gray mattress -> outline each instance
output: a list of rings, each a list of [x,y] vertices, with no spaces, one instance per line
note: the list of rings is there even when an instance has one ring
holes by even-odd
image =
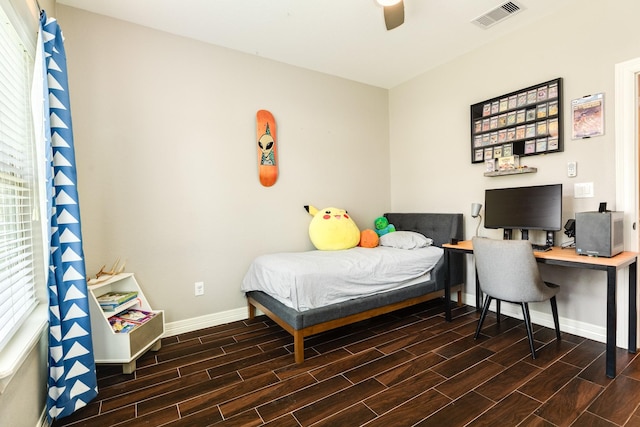
[[[447,271],[446,258],[442,257],[432,272],[430,280],[400,289],[367,296],[308,310],[301,312],[286,306],[274,298],[265,293],[258,291],[251,291],[246,294],[269,309],[282,320],[297,330],[366,311],[420,296],[444,289],[445,278]],[[398,230],[415,231],[433,239],[433,244],[441,247],[445,243],[449,243],[453,237],[463,241],[463,214],[427,213],[388,213],[384,215]],[[463,254],[451,254],[449,259],[451,263],[451,284],[458,284],[463,282]]]

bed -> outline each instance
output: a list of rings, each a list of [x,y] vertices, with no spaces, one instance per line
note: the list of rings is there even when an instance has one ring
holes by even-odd
[[[373,269],[364,255],[380,249],[383,257],[394,253],[388,248],[353,248],[349,254],[356,261],[333,258],[342,256],[341,251],[330,251],[319,255],[329,258],[328,263],[343,264],[352,271],[345,285],[328,275],[324,276],[316,272],[301,276],[301,265],[320,263],[318,269],[322,270],[323,259],[307,258],[319,254],[305,253],[275,254],[256,258],[245,276],[242,287],[247,299],[250,320],[255,318],[257,308],[264,313],[293,336],[295,363],[304,362],[304,338],[313,335],[427,301],[445,296],[445,280],[449,280],[452,290],[458,291],[458,303],[461,304],[461,285],[464,279],[464,260],[462,254],[443,255],[442,244],[450,242],[452,238],[460,240],[464,239],[462,214],[430,213],[388,213],[384,215],[397,230],[416,232],[428,238],[431,244],[424,248],[408,250],[393,249],[406,252],[408,256],[428,248],[429,255],[422,257],[434,260],[430,267],[421,264],[417,266],[410,260],[400,271],[389,276],[384,268]],[[317,292],[299,291],[296,287],[305,280],[310,283],[308,288]],[[264,270],[264,265],[274,265],[273,269]],[[259,279],[255,279],[255,270],[260,270]],[[397,258],[393,262],[404,262]],[[380,264],[376,258],[372,263]],[[283,256],[280,260],[272,257]]]

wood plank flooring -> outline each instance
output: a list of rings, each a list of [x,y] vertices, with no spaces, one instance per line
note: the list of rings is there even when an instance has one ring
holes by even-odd
[[[265,316],[231,323],[163,339],[161,351],[147,353],[140,359],[135,374],[123,375],[119,366],[98,366],[99,396],[72,416],[54,422],[53,427],[70,426],[282,426],[581,426],[640,426],[640,358],[620,348],[617,353],[618,374],[614,380],[605,377],[604,344],[565,333],[559,343],[552,329],[534,326],[538,359],[531,359],[525,328],[520,320],[504,317],[497,324],[495,315],[488,315],[480,338],[474,341],[473,336],[479,315],[473,307],[454,307],[452,323],[444,321],[441,299],[315,336],[306,339],[306,361],[300,365],[293,363],[293,338]]]

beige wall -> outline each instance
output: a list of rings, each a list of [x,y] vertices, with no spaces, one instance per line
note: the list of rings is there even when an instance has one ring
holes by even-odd
[[[41,421],[45,419],[45,413],[48,372],[47,366],[48,362],[48,329],[44,329],[39,340],[32,351],[28,355],[14,376],[0,396],[0,414],[2,414],[2,426],[33,427],[38,426]]]
[[[603,2],[576,2],[573,9],[558,10],[541,26],[527,28],[388,91],[370,87],[189,40],[58,5],[57,14],[66,37],[88,273],[92,273],[121,256],[137,276],[153,305],[166,310],[169,322],[245,307],[238,288],[249,261],[258,253],[310,249],[306,232],[310,217],[302,209],[303,204],[346,206],[363,229],[384,210],[464,212],[468,237],[474,233],[476,222],[468,216],[471,202],[482,201],[484,188],[557,182],[565,184],[565,220],[578,211],[594,209],[601,200],[615,208],[614,133],[614,63],[640,56],[634,19],[640,12],[635,0],[625,0],[609,11]],[[515,177],[484,178],[482,166],[469,163],[469,104],[557,77],[564,77],[565,153],[527,158],[526,163],[539,169],[537,174]],[[547,269],[544,274],[566,287],[560,298],[560,314],[567,326],[604,326],[604,273]],[[12,420],[37,419],[43,409],[44,387],[32,378],[44,368],[36,351],[0,400],[0,413]],[[265,189],[258,184],[254,140],[255,112],[263,107],[273,112],[278,122],[281,174],[276,186]],[[606,93],[606,136],[573,142],[566,128],[570,100],[596,91]],[[573,182],[595,182],[594,199],[573,199]],[[566,178],[566,161],[578,161],[578,178]],[[193,281],[205,281],[205,297],[193,297]]]
[[[268,252],[312,249],[308,236],[309,215],[302,206],[310,204],[319,208],[334,206],[346,208],[362,228],[372,228],[374,219],[389,209],[388,91],[210,45],[60,5],[57,14],[64,31],[69,70],[85,254],[90,275],[121,257],[128,271],[134,272],[152,306],[164,309],[168,323],[240,308],[244,314],[245,300],[238,287],[253,257]],[[274,187],[264,188],[258,182],[255,113],[261,108],[272,111],[277,123],[280,176]],[[195,281],[205,282],[205,296],[194,297]]]
[[[391,193],[393,210],[439,210],[465,213],[467,238],[475,233],[477,221],[469,216],[471,202],[483,202],[485,188],[560,183],[564,184],[563,223],[577,212],[597,210],[599,202],[606,201],[610,209],[615,209],[615,99],[614,64],[640,56],[636,18],[640,13],[640,2],[626,0],[611,8],[606,2],[577,2],[555,12],[541,25],[524,28],[499,41],[489,44],[391,90],[390,96]],[[564,152],[523,158],[523,164],[538,168],[538,173],[518,176],[483,177],[484,165],[470,163],[470,105],[552,79],[562,76],[564,87]],[[561,268],[545,266],[545,278],[553,279],[564,287],[558,298],[560,316],[565,319],[565,329],[587,333],[605,331],[605,273],[574,270],[569,272]],[[605,135],[585,140],[571,140],[570,115],[571,100],[602,91],[605,95]],[[575,199],[573,185],[577,182],[594,182],[595,198]],[[619,343],[626,346],[626,318],[619,317]],[[578,177],[567,178],[567,161],[577,161]],[[500,230],[481,230],[480,235],[500,237]],[[529,235],[541,243],[545,240],[540,231]],[[560,231],[555,240],[562,242],[570,240]],[[549,314],[548,306],[538,306],[542,313]],[[473,283],[474,274],[468,274],[468,284]],[[474,293],[472,285],[466,291]],[[469,263],[467,271],[474,272]],[[626,301],[621,289],[621,300]]]

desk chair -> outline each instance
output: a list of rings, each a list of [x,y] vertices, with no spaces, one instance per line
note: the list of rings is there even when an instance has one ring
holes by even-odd
[[[557,338],[560,341],[560,334],[556,298],[559,287],[553,283],[544,282],[541,278],[536,260],[533,254],[531,243],[526,240],[497,240],[473,237],[472,241],[477,273],[481,290],[486,294],[484,305],[474,338],[479,336],[483,323],[492,300],[496,299],[496,312],[499,323],[500,315],[500,301],[521,304],[532,356],[535,360],[536,355],[530,318],[528,303],[550,300]]]

